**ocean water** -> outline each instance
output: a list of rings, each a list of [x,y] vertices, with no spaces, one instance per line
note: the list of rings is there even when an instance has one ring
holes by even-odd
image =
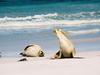
[[[58,49],[59,51],[59,43],[57,38],[53,32],[53,29],[56,28],[60,28],[69,33],[68,35],[73,42],[74,42],[75,46],[77,52],[84,51],[91,51],[100,50],[100,1],[98,0],[92,0],[88,1],[84,0],[85,1],[77,0],[61,0],[63,1],[57,0],[50,0],[52,1],[45,0],[41,1],[37,0],[25,0],[23,4],[23,0],[3,0],[1,1],[0,2],[0,51],[2,56],[5,57],[18,57],[20,52],[22,52],[26,45],[27,46],[29,44],[37,44],[41,46],[44,50],[46,54],[52,53],[53,55]]]

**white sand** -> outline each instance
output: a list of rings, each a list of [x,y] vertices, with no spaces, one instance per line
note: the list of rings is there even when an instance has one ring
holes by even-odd
[[[71,58],[67,59],[58,59],[52,60],[47,57],[42,57],[38,58],[40,57],[26,58],[29,60],[27,61],[18,62],[19,59],[22,59],[20,58],[0,58],[0,75],[100,75],[100,51],[96,51],[94,52],[88,52],[76,53],[78,54],[74,57],[76,58],[69,59]]]

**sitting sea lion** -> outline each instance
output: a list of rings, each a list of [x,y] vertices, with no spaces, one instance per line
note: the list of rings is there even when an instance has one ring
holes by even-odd
[[[60,50],[51,58],[55,58],[53,59],[58,58],[56,59],[65,58],[73,58],[75,54],[75,48],[73,44],[68,38],[68,37],[65,36],[65,32],[60,29],[55,29],[54,32],[57,36],[59,40],[60,48]]]
[[[30,57],[43,57],[44,55],[44,53],[42,49],[39,45],[31,44],[33,45],[29,45],[25,47],[24,52],[20,53],[20,55]]]

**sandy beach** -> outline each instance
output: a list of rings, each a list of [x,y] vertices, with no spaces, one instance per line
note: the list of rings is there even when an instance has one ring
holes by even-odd
[[[0,75],[100,75],[100,0],[0,0]],[[58,55],[54,56],[59,58],[62,57],[73,57],[74,53],[74,49],[76,52],[76,54],[74,58],[57,59],[51,59],[51,58],[55,53]],[[46,55],[43,57],[23,57],[18,54],[26,55],[31,56],[29,55],[41,56]],[[33,44],[40,45],[41,49],[38,47],[34,48]],[[24,61],[18,61],[22,59],[26,60]],[[33,48],[27,48],[30,47],[33,46]],[[61,52],[62,52],[63,55],[61,55]],[[64,51],[67,50],[69,51]]]
[[[24,57],[12,58],[0,58],[0,75],[100,75],[100,51],[93,51],[89,52],[80,52],[76,54],[75,58],[59,59],[51,60],[49,56],[50,55],[43,57],[32,57],[34,58],[30,57],[32,58],[28,57],[27,60],[28,61],[23,61],[19,62],[18,60],[23,58]]]

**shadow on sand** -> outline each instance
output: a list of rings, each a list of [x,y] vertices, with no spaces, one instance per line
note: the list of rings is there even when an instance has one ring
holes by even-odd
[[[59,58],[62,59],[86,59],[83,57],[77,57],[69,58],[71,57],[67,58]],[[51,58],[49,59],[56,60],[55,58]]]

